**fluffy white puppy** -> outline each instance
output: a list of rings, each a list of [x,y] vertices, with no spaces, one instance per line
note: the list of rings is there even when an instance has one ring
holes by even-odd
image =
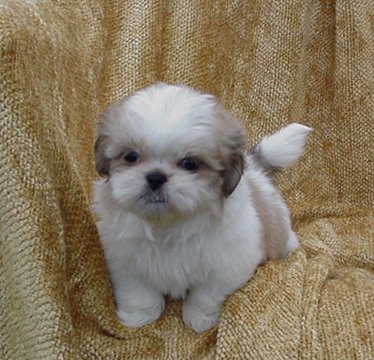
[[[110,272],[119,320],[129,327],[138,327],[158,319],[164,310],[164,295],[183,299],[183,321],[198,333],[204,331],[217,324],[221,304],[228,295],[243,285],[254,273],[258,265],[269,259],[280,259],[299,244],[297,238],[292,230],[287,206],[268,175],[274,169],[280,169],[295,163],[301,155],[310,128],[297,124],[292,124],[263,139],[258,146],[245,155],[244,150],[245,137],[243,127],[212,95],[204,94],[187,87],[159,83],[138,91],[105,111],[99,124],[98,137],[95,147],[97,171],[106,178],[96,181],[94,189],[94,208],[99,219],[97,224]]]

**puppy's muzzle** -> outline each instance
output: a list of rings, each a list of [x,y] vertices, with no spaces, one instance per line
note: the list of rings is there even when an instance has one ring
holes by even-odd
[[[156,171],[149,173],[146,175],[146,179],[149,185],[149,186],[152,190],[156,190],[160,188],[166,181],[167,183],[167,176],[161,172],[159,171]]]

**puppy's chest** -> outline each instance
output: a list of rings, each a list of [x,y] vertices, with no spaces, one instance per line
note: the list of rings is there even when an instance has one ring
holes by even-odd
[[[191,239],[183,243],[150,243],[144,246],[142,250],[138,255],[136,262],[136,267],[143,277],[159,290],[175,297],[185,296],[184,295],[188,288],[199,282],[204,281],[210,273],[210,267],[205,248],[195,239]]]

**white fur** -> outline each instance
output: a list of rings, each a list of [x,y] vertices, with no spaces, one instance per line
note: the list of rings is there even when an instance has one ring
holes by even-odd
[[[297,123],[293,123],[281,129],[275,133],[262,139],[259,145],[261,154],[264,160],[271,166],[277,168],[286,168],[295,164],[303,152],[305,142],[308,135],[312,130],[311,128]]]
[[[230,147],[222,147],[236,136],[227,137],[232,128],[242,129],[237,122],[229,123],[227,112],[222,118],[222,110],[212,96],[199,93],[186,87],[158,84],[142,90],[108,110],[101,122],[100,135],[106,138],[107,144],[103,151],[113,167],[108,179],[96,180],[94,190],[94,209],[100,219],[97,224],[111,276],[119,319],[127,326],[138,327],[156,320],[164,310],[164,294],[184,299],[183,319],[186,324],[197,332],[205,331],[217,323],[221,304],[228,295],[243,285],[254,273],[259,264],[268,258],[282,257],[298,245],[297,237],[292,230],[287,207],[271,181],[250,156],[246,160],[247,166],[241,179],[233,193],[226,198],[222,194],[222,174],[230,154],[226,153]],[[276,165],[294,162],[301,155],[306,135],[306,127],[294,124],[262,141],[260,150],[265,149],[266,160]],[[163,203],[145,203],[141,201],[142,194],[149,192],[144,176],[155,169],[162,171],[169,177],[159,196]],[[206,161],[206,170],[194,174],[177,167],[178,160],[191,153]],[[138,164],[131,166],[115,162],[127,148],[135,149],[142,154]],[[264,234],[267,227],[274,230],[274,241],[280,249],[277,256],[270,256],[266,250]],[[269,205],[275,215],[265,220],[261,216],[261,211],[267,211]],[[267,195],[271,201],[260,209],[256,207],[266,201]]]

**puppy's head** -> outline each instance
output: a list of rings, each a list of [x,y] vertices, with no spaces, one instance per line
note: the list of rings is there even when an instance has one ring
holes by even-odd
[[[121,207],[144,218],[181,217],[207,210],[216,211],[222,205],[222,199],[229,196],[235,189],[240,180],[244,165],[243,151],[244,141],[244,132],[240,123],[224,110],[212,95],[204,94],[183,86],[167,85],[160,83],[141,90],[119,102],[104,112],[99,123],[98,136],[95,146],[96,166],[100,175],[107,176],[113,198]]]

